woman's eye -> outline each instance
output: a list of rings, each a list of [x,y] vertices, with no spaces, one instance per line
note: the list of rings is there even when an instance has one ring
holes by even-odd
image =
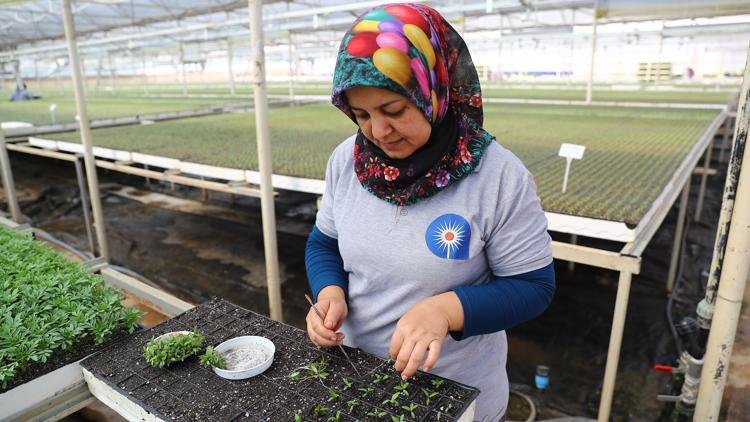
[[[359,120],[365,120],[370,116],[366,115],[363,115],[355,114],[355,118]]]
[[[384,111],[385,114],[392,117],[396,117],[401,115],[405,110],[405,108],[401,108],[401,109],[394,111]]]

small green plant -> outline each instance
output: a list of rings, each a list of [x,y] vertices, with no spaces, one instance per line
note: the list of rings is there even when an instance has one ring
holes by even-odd
[[[327,419],[327,422],[339,422],[341,419],[342,415],[341,411],[337,411],[335,415],[332,416]]]
[[[187,334],[175,334],[159,340],[154,339],[150,340],[144,348],[144,356],[148,363],[155,367],[162,368],[178,361],[183,361],[187,358],[200,352],[204,339],[201,333],[196,330]]]
[[[389,414],[385,411],[373,410],[374,411],[367,412],[367,416],[378,418],[383,418]]]
[[[417,405],[414,403],[409,404],[411,405],[405,406],[401,406],[401,410],[402,409],[408,412],[412,418],[416,418],[414,411],[417,409]]]
[[[401,381],[399,385],[394,386],[394,391],[397,391],[399,394],[404,395],[408,397],[409,396],[409,392],[407,390],[410,385],[410,383],[406,381]]]
[[[320,416],[324,415],[328,413],[329,409],[325,404],[317,404],[314,408],[313,410],[316,415]]]
[[[402,393],[398,392],[393,394],[392,394],[390,398],[383,401],[382,404],[387,404],[393,406],[397,408],[400,406],[400,402],[398,400]]]
[[[301,415],[295,413],[294,418],[295,422],[301,422],[303,421]]]
[[[201,365],[209,369],[217,368],[222,369],[226,369],[226,362],[224,357],[214,351],[213,347],[208,346],[205,351],[203,355],[200,356],[199,360]]]
[[[351,399],[346,402],[347,406],[349,406],[348,408],[348,412],[351,413],[353,412],[356,407],[360,405],[359,400],[355,399]]]
[[[434,388],[438,388],[443,384],[445,380],[443,379],[437,379],[437,378],[431,380],[431,383]]]
[[[346,377],[342,379],[344,386],[343,390],[345,391],[352,388],[353,385],[352,382]]]
[[[429,390],[429,389],[422,388],[421,390],[426,399],[426,405],[429,405],[431,401],[434,397],[438,395],[438,392]]]
[[[340,398],[340,394],[333,389],[331,388],[329,388],[327,389],[328,397],[327,401],[329,402],[336,401]]]
[[[394,422],[403,422],[405,421],[405,417],[404,415],[401,415],[397,416],[391,416],[391,421]]]
[[[381,374],[375,374],[373,379],[372,382],[374,384],[378,384],[390,378],[390,376],[389,375]]]
[[[374,387],[370,386],[366,386],[368,387],[363,387],[358,389],[358,390],[362,395],[362,397],[366,397],[369,394],[374,391]]]

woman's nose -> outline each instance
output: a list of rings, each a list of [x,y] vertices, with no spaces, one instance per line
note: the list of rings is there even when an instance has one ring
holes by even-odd
[[[387,119],[380,117],[371,117],[371,129],[373,137],[377,140],[383,140],[394,130],[390,124]]]

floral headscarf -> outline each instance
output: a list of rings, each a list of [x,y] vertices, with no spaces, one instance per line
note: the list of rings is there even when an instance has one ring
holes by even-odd
[[[392,4],[372,9],[358,19],[344,37],[340,46],[334,75],[332,102],[356,123],[356,119],[345,98],[344,91],[352,87],[363,86],[387,89],[406,97],[421,110],[434,129],[426,145],[404,159],[391,159],[358,130],[354,149],[355,171],[363,187],[379,198],[397,205],[409,205],[435,194],[472,173],[488,145],[495,139],[481,127],[483,119],[481,92],[478,77],[467,47],[460,36],[437,11],[423,4]]]

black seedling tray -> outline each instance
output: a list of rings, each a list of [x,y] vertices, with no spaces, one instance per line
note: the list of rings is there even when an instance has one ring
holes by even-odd
[[[356,349],[345,348],[358,370],[357,374],[338,349],[320,350],[311,343],[304,331],[270,319],[223,300],[214,299],[150,329],[138,333],[84,360],[82,366],[119,393],[129,398],[147,411],[164,420],[205,421],[334,421],[377,420],[392,421],[392,417],[406,421],[452,421],[458,419],[479,394],[479,390],[430,374],[420,372],[406,384],[402,384],[399,374],[392,369],[392,363]],[[162,369],[151,367],[143,358],[143,348],[149,340],[166,332],[199,329],[207,339],[205,345],[215,346],[227,339],[245,335],[258,335],[271,339],[277,348],[272,366],[261,375],[249,379],[232,381],[223,379],[199,365],[197,356]]]

